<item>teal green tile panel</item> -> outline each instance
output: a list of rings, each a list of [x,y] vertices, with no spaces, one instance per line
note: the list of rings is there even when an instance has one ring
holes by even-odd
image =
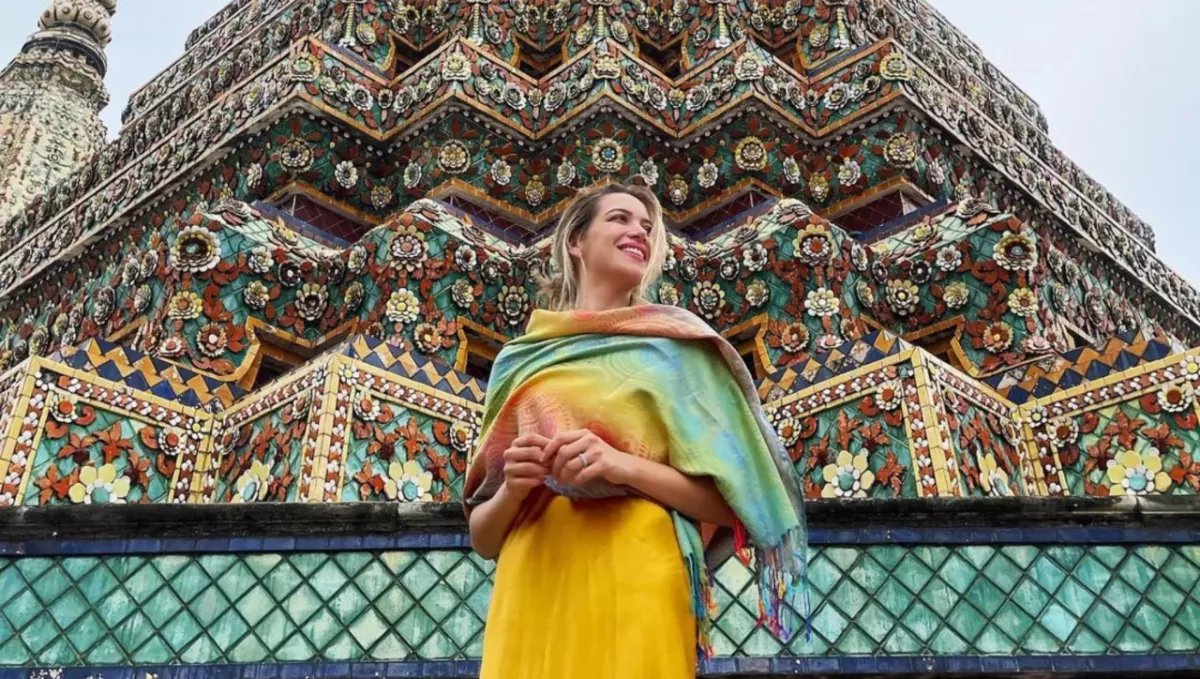
[[[73,666],[370,660],[447,660],[479,657],[493,565],[459,549],[414,551],[20,558],[0,559],[0,666]],[[1067,655],[1196,653],[1200,647],[1200,546],[880,546],[815,548],[812,555],[813,637],[776,638],[756,624],[757,603],[750,573],[734,559],[715,571],[719,609],[714,640],[720,654],[729,656],[848,655]]]

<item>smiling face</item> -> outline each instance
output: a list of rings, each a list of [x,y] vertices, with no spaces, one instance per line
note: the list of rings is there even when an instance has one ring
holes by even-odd
[[[632,296],[642,283],[648,269],[652,254],[651,235],[654,223],[645,205],[636,197],[622,192],[601,196],[598,202],[595,216],[578,240],[568,246],[571,257],[581,264],[581,286],[602,284],[623,296]]]

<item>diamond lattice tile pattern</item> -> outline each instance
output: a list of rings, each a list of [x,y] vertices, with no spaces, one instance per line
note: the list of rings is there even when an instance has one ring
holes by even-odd
[[[413,551],[22,558],[0,560],[0,666],[55,666],[476,658],[480,655],[493,565],[459,549]],[[813,638],[778,639],[756,625],[757,600],[750,573],[734,559],[715,571],[719,614],[714,635],[719,654],[745,656],[814,655],[889,655],[1138,654],[1200,651],[1200,546],[827,546],[814,550],[812,564]]]

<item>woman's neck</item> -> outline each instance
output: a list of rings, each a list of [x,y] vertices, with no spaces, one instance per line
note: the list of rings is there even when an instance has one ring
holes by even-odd
[[[575,310],[594,312],[605,311],[630,306],[633,296],[630,291],[619,291],[603,286],[592,286],[584,285],[580,290],[576,298]]]

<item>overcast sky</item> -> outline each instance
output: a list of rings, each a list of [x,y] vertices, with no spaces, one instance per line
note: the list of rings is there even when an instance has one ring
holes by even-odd
[[[1200,189],[1196,164],[1200,162],[1200,139],[1189,124],[1200,103],[1195,60],[1190,51],[1200,19],[1200,0],[939,0],[932,2],[981,48],[986,56],[1039,103],[1049,120],[1051,139],[1077,163],[1147,221],[1157,231],[1160,256],[1193,283],[1200,284],[1200,253],[1189,199]],[[107,82],[113,101],[103,116],[112,134],[119,129],[120,114],[130,93],[181,55],[187,34],[226,4],[226,0],[120,0],[113,28],[114,40],[108,49],[110,67]],[[0,24],[0,61],[11,57],[35,28],[38,15],[47,3],[40,0],[0,0],[5,6],[5,21]]]

